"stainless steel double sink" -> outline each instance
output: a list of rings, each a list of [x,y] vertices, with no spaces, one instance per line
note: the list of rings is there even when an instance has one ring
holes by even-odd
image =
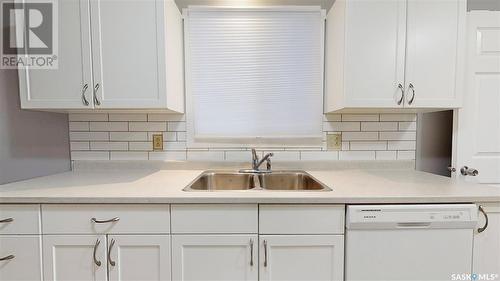
[[[333,191],[305,171],[275,171],[268,173],[249,173],[229,171],[206,171],[201,174],[191,183],[182,190],[187,191],[234,191],[257,190],[284,191]]]

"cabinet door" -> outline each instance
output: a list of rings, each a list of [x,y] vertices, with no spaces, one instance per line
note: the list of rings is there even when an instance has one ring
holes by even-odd
[[[44,280],[60,281],[65,280],[106,281],[107,277],[106,262],[106,237],[103,235],[99,236],[89,235],[43,235],[43,263]]]
[[[345,34],[346,38],[345,57],[345,94],[347,107],[403,107],[403,90],[397,86],[401,84],[404,88],[404,79],[406,16],[406,1],[382,0],[378,1],[368,0],[346,1],[346,29]]]
[[[260,280],[284,281],[299,280],[307,281],[311,280],[322,281],[343,280],[344,254],[344,240],[342,235],[297,235],[295,236],[265,235],[259,237],[260,249],[259,267],[260,269]]]
[[[172,235],[172,272],[173,280],[191,281],[216,280],[220,281],[224,280],[231,281],[249,281],[258,279],[257,244],[257,235]]]
[[[29,281],[42,280],[41,259],[40,236],[0,236],[0,280],[19,281]]]
[[[164,79],[159,78],[164,75],[164,50],[160,50],[158,46],[163,38],[162,32],[164,26],[157,23],[163,22],[162,0],[141,1],[133,0],[118,1],[114,0],[91,0],[92,39],[94,87],[96,98],[96,108],[166,108],[166,95]]]
[[[110,235],[108,238],[109,260],[108,264],[109,268],[109,281],[127,280],[130,281],[135,280],[139,281],[158,280],[156,281],[165,280],[163,281],[171,280],[170,273],[170,237],[167,235]]]
[[[407,29],[406,83],[406,106],[423,108],[430,107],[437,108],[456,107],[458,103],[459,92],[464,85],[458,84],[464,81],[461,77],[464,53],[465,15],[466,9],[464,0],[431,1],[408,0]]]
[[[28,68],[19,70],[20,96],[22,108],[43,109],[69,109],[92,108],[92,95],[90,40],[89,6],[88,1],[73,0],[57,1],[58,19],[58,41],[58,69],[34,69]]]
[[[494,204],[485,204],[483,207],[488,216],[488,227],[481,233],[476,232],[474,238],[473,273],[480,274],[496,274],[500,277],[500,204],[492,205]],[[485,219],[484,215],[480,214],[480,218],[478,224],[480,228],[485,225]]]

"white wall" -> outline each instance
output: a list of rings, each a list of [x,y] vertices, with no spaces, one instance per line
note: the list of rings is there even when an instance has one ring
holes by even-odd
[[[20,110],[17,71],[0,69],[0,184],[70,170],[68,119],[67,114],[61,114],[25,111]]]

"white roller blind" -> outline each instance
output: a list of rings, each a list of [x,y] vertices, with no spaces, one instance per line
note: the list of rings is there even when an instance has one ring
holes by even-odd
[[[318,8],[307,7],[281,8],[251,8],[247,9],[207,8],[188,8],[185,28],[188,122],[188,129],[193,141],[232,143],[269,143],[300,139],[306,142],[321,140],[322,132],[323,60],[323,39],[324,21],[322,11]]]

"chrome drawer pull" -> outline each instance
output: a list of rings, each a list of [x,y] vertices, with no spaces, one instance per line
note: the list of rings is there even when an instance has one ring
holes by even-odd
[[[94,223],[108,223],[117,222],[121,219],[118,217],[114,217],[114,218],[107,220],[99,220],[95,218],[91,218],[91,221]]]
[[[110,245],[108,249],[108,253],[107,258],[108,258],[108,262],[111,266],[115,266],[116,265],[115,260],[114,262],[111,258],[111,252],[113,247],[115,243],[115,241],[116,240],[112,239]]]
[[[414,86],[411,82],[409,85],[409,88],[412,92],[412,96],[408,102],[409,105],[413,105],[412,104],[415,98],[415,91]]]
[[[487,229],[488,225],[488,216],[483,207],[480,205],[478,208],[480,212],[484,215],[485,219],[485,225],[484,223],[483,227],[478,228],[477,231],[478,233],[482,233],[483,232]]]
[[[12,218],[8,218],[0,220],[0,223],[9,223],[14,221],[14,219]]]
[[[268,256],[267,241],[265,240],[263,241],[264,251],[264,267],[267,267],[268,265]]]
[[[404,89],[402,85],[403,84],[398,84],[398,88],[399,88],[401,92],[401,96],[400,98],[397,102],[398,105],[401,105],[404,99]]]
[[[14,259],[16,257],[13,255],[9,255],[7,256],[6,256],[2,258],[0,258],[0,261],[6,261]]]
[[[254,258],[253,251],[253,246],[254,244],[253,239],[250,239],[250,246],[249,244],[250,248],[250,266],[253,266],[254,264],[254,260],[253,262]]]
[[[101,240],[97,239],[94,246],[93,253],[93,259],[95,264],[99,267],[101,266],[101,261],[97,260],[96,256],[96,252],[99,245],[100,245],[100,241]]]

